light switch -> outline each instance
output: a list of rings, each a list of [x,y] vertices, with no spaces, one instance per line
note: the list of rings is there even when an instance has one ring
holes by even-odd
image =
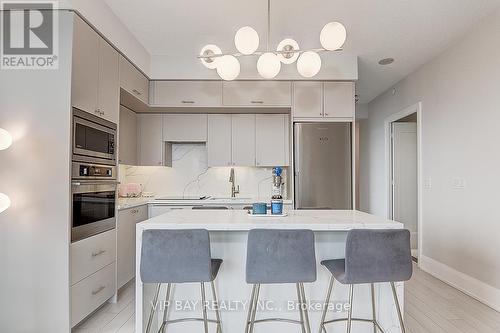
[[[454,178],[453,181],[453,188],[456,189],[465,189],[466,187],[466,182],[464,178]]]

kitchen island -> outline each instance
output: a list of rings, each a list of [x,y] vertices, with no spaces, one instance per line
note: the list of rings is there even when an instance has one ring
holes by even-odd
[[[324,300],[330,275],[319,263],[322,259],[344,258],[347,231],[351,229],[378,229],[403,228],[402,224],[357,211],[296,210],[288,211],[287,217],[250,217],[245,210],[174,210],[137,224],[136,261],[136,332],[143,332],[150,311],[155,285],[143,284],[140,278],[140,267],[142,232],[148,229],[205,229],[210,230],[212,258],[223,258],[224,262],[215,283],[221,307],[221,315],[224,332],[244,332],[251,287],[245,280],[246,243],[249,230],[261,228],[274,229],[309,229],[315,231],[317,269],[318,273],[316,282],[305,285],[312,331],[318,332],[322,304]],[[261,299],[264,307],[257,312],[257,318],[268,317],[277,317],[297,319],[299,314],[292,304],[297,299],[295,285],[263,285],[261,289]],[[200,297],[199,284],[174,285],[169,312],[169,319],[184,317],[201,317]],[[389,284],[377,284],[376,289],[377,317],[386,333],[400,332]],[[353,309],[353,317],[372,318],[370,289],[368,284],[355,287],[355,298]],[[328,318],[346,317],[346,309],[348,288],[337,283],[330,303],[334,309],[328,313]],[[300,332],[300,326],[283,323],[264,323],[256,326],[256,332]],[[167,333],[185,332],[203,332],[202,322],[185,323],[168,325]],[[353,332],[373,332],[373,326],[369,323],[353,323]],[[397,283],[397,291],[403,305],[404,283]],[[160,311],[154,319],[153,330],[161,321],[163,315]],[[345,323],[337,323],[327,327],[331,329],[345,329]],[[165,288],[161,288],[160,301],[165,298]],[[214,313],[209,310],[209,317],[214,318]],[[215,327],[211,327],[211,331],[215,332]]]

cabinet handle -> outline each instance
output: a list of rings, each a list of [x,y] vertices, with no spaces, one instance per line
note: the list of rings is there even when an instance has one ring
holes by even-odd
[[[134,89],[132,90],[135,94],[139,95],[142,95],[138,90]]]
[[[92,291],[92,295],[94,296],[101,292],[102,291],[106,288],[105,286],[101,286],[97,289]]]
[[[186,104],[195,104],[195,101],[186,100],[182,100],[181,103]]]
[[[96,257],[101,255],[107,252],[105,251],[107,250],[101,250],[97,252],[93,252],[92,255],[92,257]]]
[[[330,113],[325,113],[325,116],[328,116],[329,114]]]
[[[263,101],[251,101],[252,104],[263,104]]]

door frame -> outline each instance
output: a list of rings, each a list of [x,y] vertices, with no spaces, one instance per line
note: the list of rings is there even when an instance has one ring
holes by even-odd
[[[396,121],[409,115],[415,113],[417,114],[417,211],[418,217],[417,221],[418,243],[418,255],[421,259],[423,250],[422,247],[423,222],[422,215],[422,136],[422,103],[418,102],[386,118],[384,122],[385,130],[385,157],[386,187],[387,209],[386,215],[388,219],[393,219],[392,180],[392,170],[393,166],[392,161],[392,156],[391,137],[392,133],[391,124]]]

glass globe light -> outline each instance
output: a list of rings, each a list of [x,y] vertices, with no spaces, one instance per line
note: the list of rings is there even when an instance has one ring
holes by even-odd
[[[4,211],[10,207],[11,203],[10,199],[6,194],[2,193],[0,193],[0,213]]]
[[[320,34],[320,42],[323,48],[330,51],[334,51],[340,49],[344,44],[346,40],[347,36],[347,32],[345,26],[338,22],[330,22],[323,27]]]
[[[297,69],[300,74],[304,77],[309,78],[314,76],[320,71],[321,67],[321,59],[317,52],[311,51],[307,51],[302,53],[298,59],[297,64]]]
[[[263,78],[267,79],[271,79],[275,77],[280,71],[281,67],[281,63],[279,59],[275,54],[270,52],[266,52],[260,56],[257,62],[257,69],[259,73]]]
[[[246,26],[239,29],[236,33],[234,38],[234,42],[237,50],[241,53],[245,55],[249,55],[254,53],[258,49],[259,45],[259,37],[257,32],[252,27]]]
[[[287,64],[291,64],[297,60],[299,56],[299,52],[292,52],[295,50],[299,50],[299,46],[297,42],[295,40],[287,38],[283,40],[278,44],[277,51],[284,51],[289,53],[283,53],[277,54],[278,58],[282,63]]]
[[[231,55],[226,55],[219,58],[217,66],[217,72],[220,77],[224,80],[229,81],[233,80],[237,78],[240,72],[240,64],[237,58]]]
[[[10,147],[12,143],[12,138],[11,134],[7,131],[1,128],[0,129],[0,150],[4,150]]]
[[[210,44],[204,46],[200,52],[200,56],[209,56],[217,54],[222,54],[221,50],[218,46]],[[200,58],[201,61],[203,65],[209,69],[214,69],[217,67],[218,61],[220,57],[214,57],[212,58]]]

